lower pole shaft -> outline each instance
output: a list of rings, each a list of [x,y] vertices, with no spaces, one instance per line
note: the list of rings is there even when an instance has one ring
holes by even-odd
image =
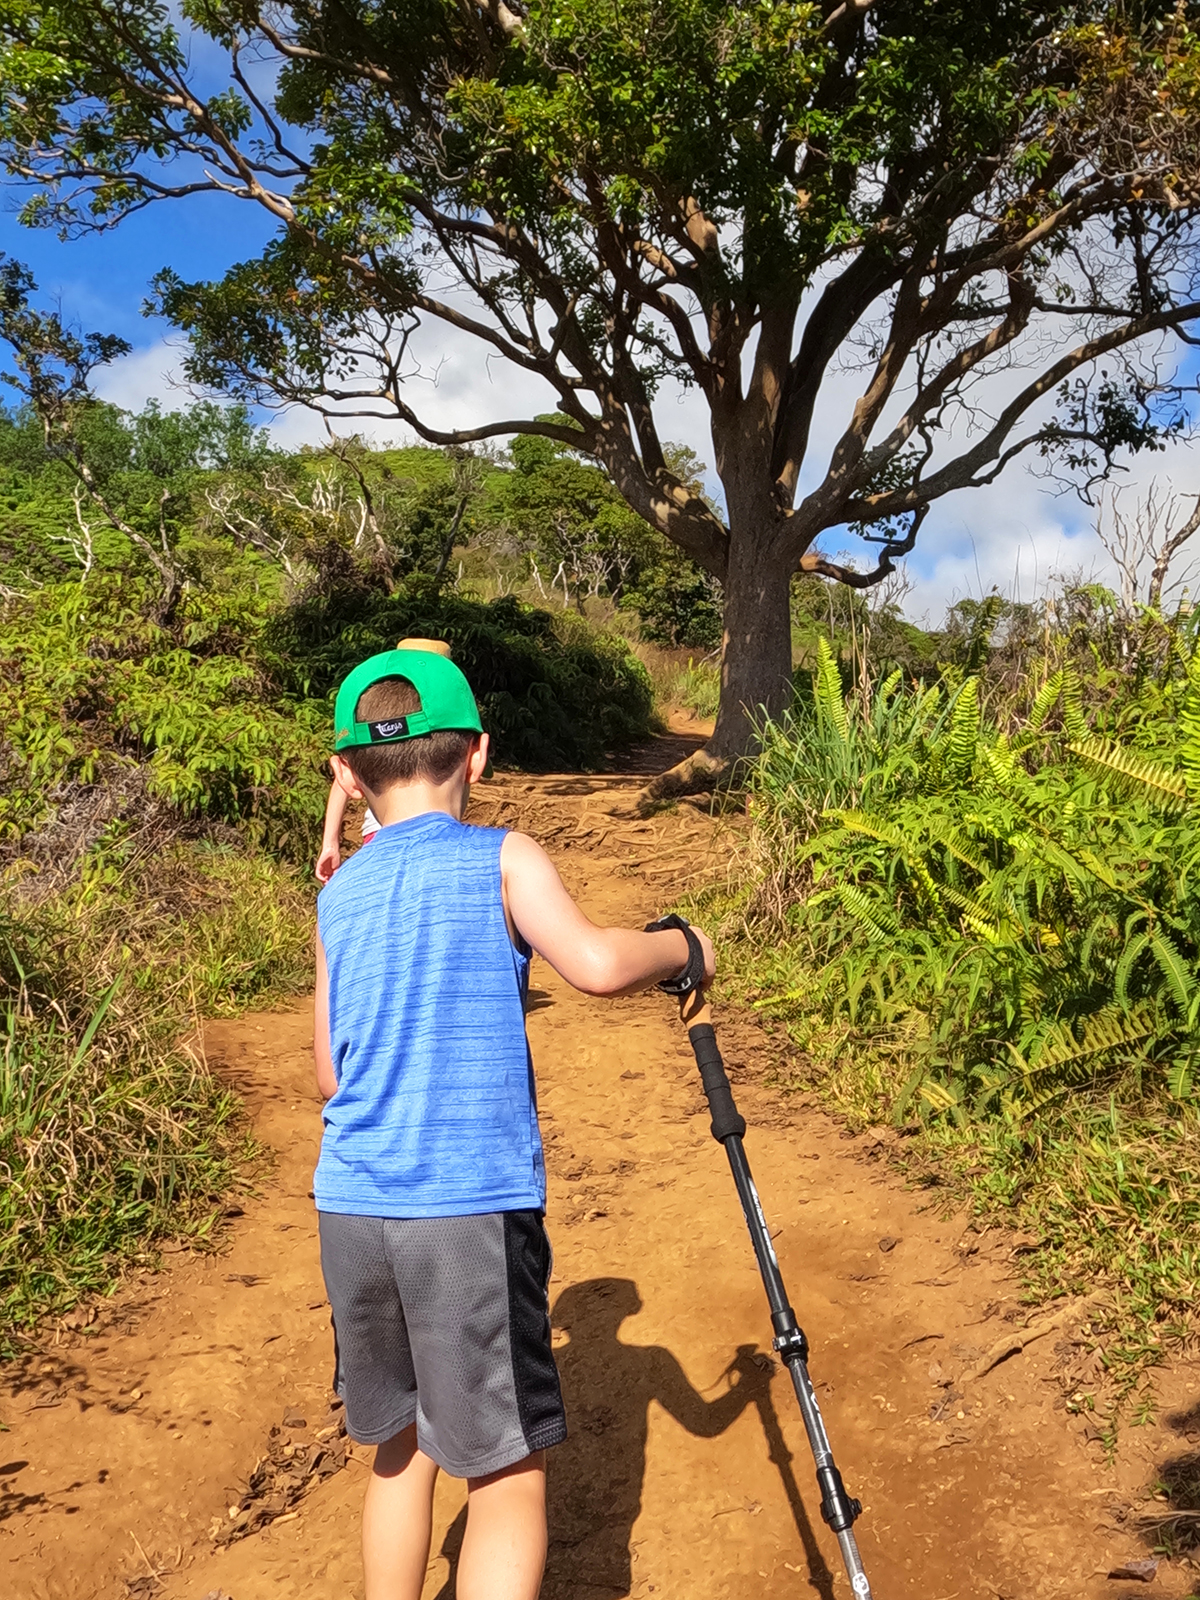
[[[815,1465],[823,1519],[835,1534],[855,1600],[871,1600],[871,1591],[852,1528],[863,1507],[849,1495],[835,1462],[808,1368],[808,1344],[789,1301],[742,1139],[747,1124],[737,1111],[705,1004],[692,1010],[688,1029],[712,1115],[712,1134],[725,1148],[770,1307],[775,1349],[790,1372]]]

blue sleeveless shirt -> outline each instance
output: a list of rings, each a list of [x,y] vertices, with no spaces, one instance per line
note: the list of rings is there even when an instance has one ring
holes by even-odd
[[[318,1210],[383,1217],[438,1217],[545,1208],[545,1179],[531,1062],[524,1019],[530,952],[513,947],[504,916],[499,862],[504,830],[470,826],[434,811],[384,827],[337,871],[318,897],[318,926],[329,969],[331,1054],[338,1089],[325,1105],[323,1142],[313,1184]]]

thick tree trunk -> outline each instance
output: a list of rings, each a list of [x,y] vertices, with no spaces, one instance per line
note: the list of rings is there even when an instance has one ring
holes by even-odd
[[[787,706],[791,692],[790,559],[780,551],[775,529],[765,529],[757,538],[732,524],[726,577],[720,707],[714,732],[706,747],[654,780],[643,793],[643,802],[651,806],[681,795],[712,789],[736,779],[739,762],[754,752],[756,731],[766,716],[775,717]]]
[[[726,383],[712,407],[712,432],[716,465],[727,499],[728,535],[721,577],[725,595],[720,706],[714,733],[705,748],[658,778],[644,791],[643,802],[652,803],[736,781],[742,760],[754,751],[756,731],[767,717],[777,716],[789,701],[791,689],[790,578],[803,545],[792,520],[783,514],[772,469],[774,423],[790,346],[795,306],[787,303],[773,316],[764,316],[749,382],[743,392],[740,375]]]
[[[762,541],[732,539],[725,594],[720,706],[714,733],[707,746],[708,756],[718,762],[735,761],[751,752],[755,742],[755,732],[766,716],[775,717],[787,706],[791,692],[790,570],[787,561]]]

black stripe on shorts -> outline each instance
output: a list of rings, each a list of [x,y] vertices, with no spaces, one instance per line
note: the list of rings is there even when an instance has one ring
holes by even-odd
[[[513,1379],[522,1430],[531,1452],[561,1443],[566,1433],[559,1377],[552,1351],[548,1299],[552,1252],[540,1213],[532,1211],[503,1212],[508,1288]]]

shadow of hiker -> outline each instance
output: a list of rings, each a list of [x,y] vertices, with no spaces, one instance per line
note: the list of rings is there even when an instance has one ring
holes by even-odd
[[[693,1388],[676,1357],[666,1348],[625,1343],[618,1336],[622,1322],[642,1309],[637,1287],[627,1279],[603,1278],[572,1285],[562,1291],[553,1310],[553,1324],[569,1341],[556,1350],[567,1410],[569,1437],[548,1459],[549,1550],[541,1600],[605,1600],[629,1594],[632,1584],[632,1531],[640,1513],[651,1400],[657,1402],[686,1430],[698,1438],[717,1438],[750,1405],[759,1410],[770,1458],[779,1472],[806,1553],[810,1586],[825,1600],[833,1600],[832,1579],[801,1502],[770,1388],[772,1368],[754,1346],[741,1346],[725,1372],[737,1381],[710,1401]],[[465,1509],[447,1531],[440,1553],[452,1570],[434,1600],[453,1600],[455,1571],[465,1525]]]
[[[1193,1554],[1200,1545],[1200,1401],[1183,1410],[1168,1414],[1162,1419],[1166,1427],[1190,1447],[1155,1461],[1148,1487],[1154,1498],[1147,1501],[1135,1524],[1146,1546],[1153,1551],[1165,1545],[1176,1555]]]

